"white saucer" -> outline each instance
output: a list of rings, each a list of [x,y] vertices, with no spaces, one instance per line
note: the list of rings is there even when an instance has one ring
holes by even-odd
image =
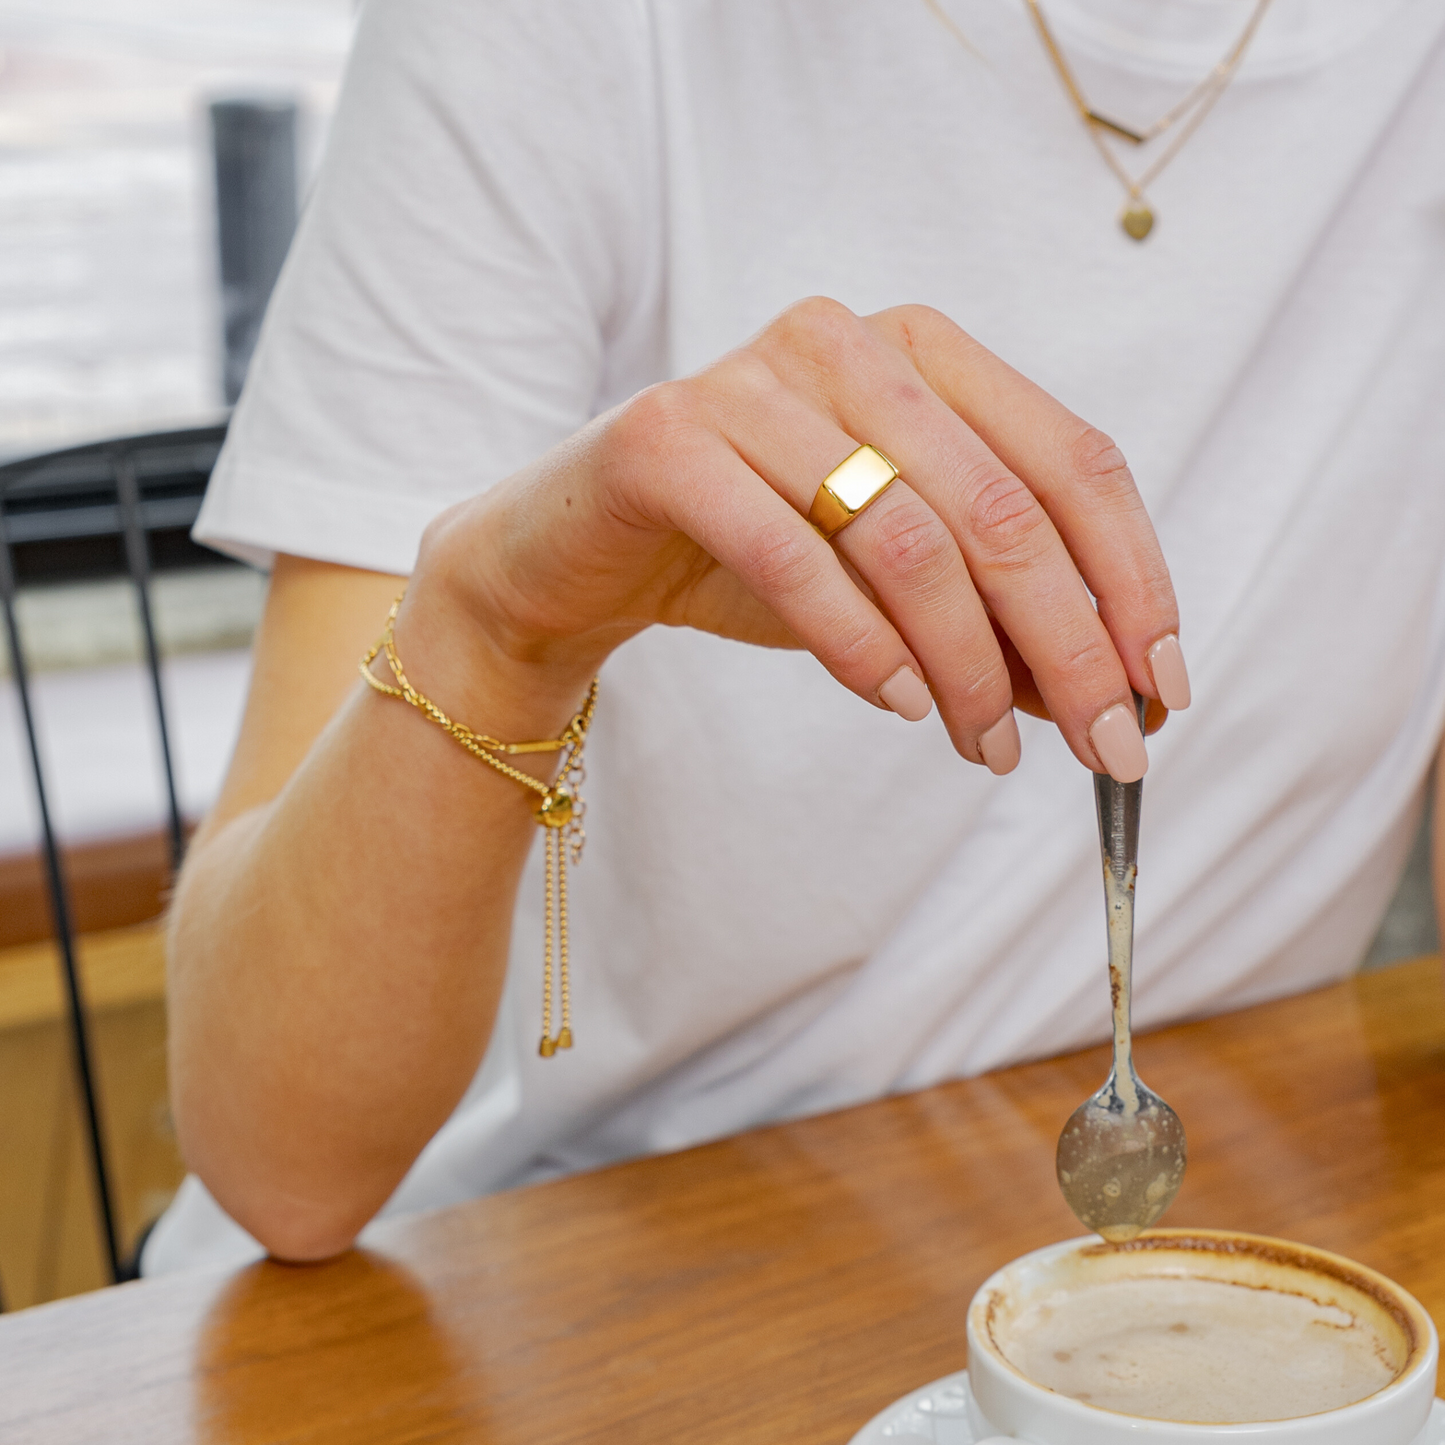
[[[934,1382],[897,1401],[875,1417],[853,1437],[849,1445],[976,1445],[967,1416],[968,1387],[966,1370]],[[1437,1399],[1425,1428],[1413,1445],[1445,1445],[1445,1402]]]

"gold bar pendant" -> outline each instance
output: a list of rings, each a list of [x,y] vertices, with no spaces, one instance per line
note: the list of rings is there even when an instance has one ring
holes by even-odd
[[[1089,108],[1085,113],[1086,118],[1090,123],[1101,127],[1137,145],[1145,143],[1148,137],[1102,115]]]

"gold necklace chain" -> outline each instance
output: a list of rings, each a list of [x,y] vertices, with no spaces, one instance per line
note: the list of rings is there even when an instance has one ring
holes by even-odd
[[[943,26],[948,29],[961,46],[986,65],[991,65],[986,56],[971,42],[963,31],[953,20],[942,6],[941,0],[923,0],[926,6]]]
[[[1157,215],[1145,195],[1148,187],[1176,157],[1212,109],[1235,74],[1272,0],[1258,0],[1254,11],[1235,44],[1200,83],[1144,132],[1136,131],[1106,117],[1089,106],[1037,0],[1026,0],[1046,51],[1093,144],[1128,196],[1119,224],[1133,240],[1142,241],[1152,229]],[[1108,143],[1105,132],[1140,145],[1164,134],[1182,120],[1181,129],[1155,160],[1137,177],[1130,176]]]

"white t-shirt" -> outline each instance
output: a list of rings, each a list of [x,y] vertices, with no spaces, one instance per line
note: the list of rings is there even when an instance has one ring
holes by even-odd
[[[306,211],[196,533],[207,543],[261,560],[278,550],[404,573],[433,514],[511,472],[643,384],[687,373],[741,341],[792,300],[823,292],[863,313],[898,302],[931,302],[1117,440],[1132,463],[1174,572],[1196,702],[1150,743],[1138,902],[1136,1020],[1146,1028],[1307,988],[1348,974],[1378,923],[1401,864],[1445,714],[1445,9],[1435,0],[1275,0],[1232,87],[1151,192],[1160,220],[1142,246],[1117,228],[1122,193],[1085,136],[1019,0],[946,0],[974,55],[917,0],[367,0],[323,173]],[[1003,780],[956,758],[936,717],[912,726],[843,692],[812,658],[654,628],[607,662],[589,752],[588,856],[573,876],[574,1051],[539,1061],[540,857],[523,878],[504,1005],[482,1071],[387,1207],[404,1211],[1085,1045],[1107,1034],[1104,925],[1091,782],[1051,728],[1022,718],[1023,764]],[[1046,8],[1092,102],[1125,120],[1149,121],[1221,58],[1254,0],[1052,0]],[[255,1249],[192,1180],[151,1240],[150,1271]]]

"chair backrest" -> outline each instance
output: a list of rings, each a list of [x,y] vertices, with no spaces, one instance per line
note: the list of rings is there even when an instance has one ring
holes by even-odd
[[[155,712],[166,793],[171,864],[178,867],[184,846],[184,827],[177,793],[150,593],[153,544],[175,551],[189,547],[188,530],[194,520],[227,427],[220,425],[110,440],[0,464],[0,600],[33,778],[47,887],[63,979],[68,1023],[93,1175],[103,1245],[112,1280],[134,1272],[118,1236],[115,1199],[97,1096],[90,1023],[77,966],[74,917],[36,730],[29,669],[15,607],[17,586],[61,572],[128,575],[135,589]]]

